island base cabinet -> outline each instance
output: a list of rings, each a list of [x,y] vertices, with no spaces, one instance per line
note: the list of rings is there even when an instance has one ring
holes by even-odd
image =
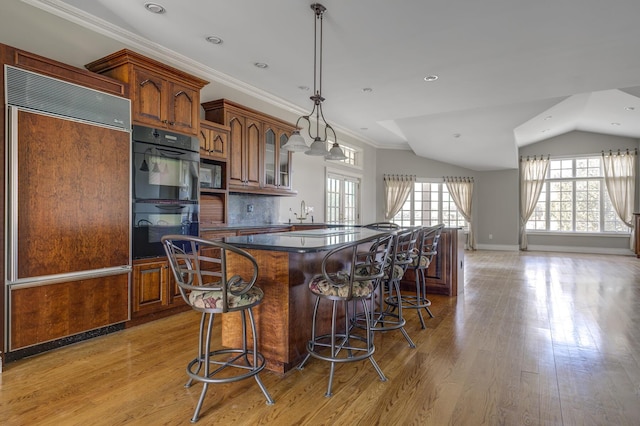
[[[10,289],[10,328],[9,351],[15,350],[127,321],[129,317],[129,273],[111,276],[29,287]]]
[[[464,292],[464,243],[466,236],[463,232],[455,228],[445,228],[442,232],[437,251],[438,253],[434,258],[425,273],[428,294],[440,294],[448,296],[456,296]],[[415,292],[415,273],[410,267],[404,275],[401,282],[402,291]]]
[[[258,350],[265,356],[267,369],[282,374],[298,365],[307,353],[306,346],[311,336],[311,325],[315,298],[306,285],[319,271],[325,252],[307,253],[286,252],[248,249],[249,253],[254,256],[258,264],[259,270],[256,286],[262,289],[264,293],[263,303],[253,309],[258,331]],[[222,314],[222,344],[227,347],[238,347],[241,343],[241,318],[239,313]],[[331,303],[322,300],[318,319],[319,333],[329,333],[331,321]],[[238,255],[229,254],[227,266],[229,277],[243,270],[242,260]],[[345,312],[339,310],[339,315],[343,317]]]

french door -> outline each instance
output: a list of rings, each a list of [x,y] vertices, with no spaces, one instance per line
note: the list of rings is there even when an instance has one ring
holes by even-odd
[[[327,172],[326,195],[326,210],[325,217],[327,223],[337,223],[351,225],[359,224],[360,216],[360,177],[345,175],[333,172]]]

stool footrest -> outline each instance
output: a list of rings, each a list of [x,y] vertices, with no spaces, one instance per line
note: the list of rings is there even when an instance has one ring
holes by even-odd
[[[224,349],[209,352],[209,357],[208,361],[209,365],[218,366],[213,371],[209,372],[208,376],[204,376],[204,365],[207,361],[204,355],[194,358],[188,365],[186,370],[189,377],[194,380],[209,383],[227,383],[242,380],[254,376],[264,369],[265,365],[265,361],[264,357],[261,353],[257,353],[256,356],[258,362],[256,366],[250,364],[254,357],[253,351],[244,351],[241,349]],[[232,369],[236,369],[238,373],[232,374],[228,373]],[[224,377],[217,377],[224,372]],[[230,354],[236,354],[236,356],[229,357]]]

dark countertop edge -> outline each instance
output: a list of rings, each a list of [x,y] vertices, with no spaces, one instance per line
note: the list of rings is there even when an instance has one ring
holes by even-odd
[[[359,226],[357,225],[334,224],[320,223],[289,223],[275,223],[271,224],[247,225],[235,224],[237,225],[201,225],[200,228],[201,231],[215,231],[234,230],[253,229],[276,228],[302,227],[309,226],[343,227],[350,226]]]
[[[250,243],[245,243],[233,242],[232,245],[239,248],[246,250],[272,251],[292,253],[301,253],[320,252],[330,250],[333,246],[328,248],[322,247],[315,247],[303,248],[297,247],[275,246],[258,246],[254,244]],[[336,247],[341,244],[335,244]],[[227,240],[225,238],[223,241]]]
[[[342,241],[318,246],[301,246],[297,244],[283,244],[282,237],[288,233],[275,233],[273,234],[260,234],[255,236],[249,235],[225,237],[223,241],[239,248],[247,250],[272,251],[292,253],[303,253],[324,252],[339,247],[344,244],[356,241],[355,240],[346,242]],[[375,235],[387,233],[385,231],[367,230],[366,231]],[[372,235],[359,237],[357,242],[371,237]],[[358,228],[365,228],[361,226],[348,225],[345,227]],[[264,241],[265,238],[277,238],[273,241]],[[321,238],[326,241],[326,237],[322,236],[316,238]]]

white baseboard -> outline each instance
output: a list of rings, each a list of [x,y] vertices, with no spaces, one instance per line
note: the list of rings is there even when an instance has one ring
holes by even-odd
[[[564,252],[571,253],[605,254],[618,255],[623,255],[636,256],[630,249],[614,248],[592,247],[564,246],[542,245],[528,245],[528,251]],[[477,244],[477,250],[513,251],[519,251],[519,245],[504,245],[482,244]]]
[[[518,251],[520,246],[516,245],[507,245],[485,244],[477,244],[477,249],[482,250],[508,251]]]
[[[599,254],[622,255],[635,255],[630,249],[616,248],[594,247],[563,246],[532,245],[528,245],[528,251],[537,251],[560,252],[569,252],[580,253]]]

